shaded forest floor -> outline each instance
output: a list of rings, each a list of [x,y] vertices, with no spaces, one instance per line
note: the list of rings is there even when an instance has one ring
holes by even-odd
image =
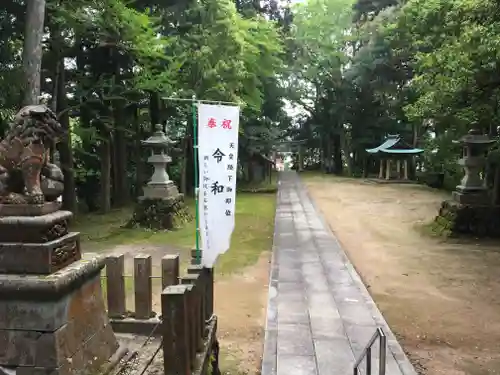
[[[445,198],[446,194],[418,185],[379,185],[358,180],[304,174],[303,178],[313,198],[364,280],[378,306],[417,368],[422,374],[473,375],[500,374],[500,253],[498,243],[471,241],[461,242],[431,238],[423,234],[422,227],[436,216],[441,201]]]
[[[260,371],[267,292],[270,253],[273,238],[276,194],[271,193],[239,193],[236,202],[236,226],[234,231],[230,250],[220,257],[216,265],[215,310],[219,318],[219,327],[218,334],[221,344],[221,368],[224,374],[238,375],[249,374],[256,374]],[[120,227],[132,216],[133,207],[113,211],[105,215],[79,215],[72,228],[81,232],[83,252],[100,253],[120,252],[126,254],[126,274],[133,275],[133,256],[139,253],[151,255],[153,260],[153,276],[160,276],[160,259],[167,254],[180,254],[183,270],[189,259],[190,250],[194,245],[195,222],[191,222],[181,229],[169,232],[152,232],[139,229],[124,229]],[[153,307],[156,312],[160,312],[160,302],[161,284],[159,280],[153,280]],[[127,308],[132,311],[134,307],[133,280],[127,277]],[[188,201],[189,208],[194,212],[194,201]]]

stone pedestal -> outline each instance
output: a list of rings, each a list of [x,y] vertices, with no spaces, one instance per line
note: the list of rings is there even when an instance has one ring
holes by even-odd
[[[4,369],[14,370],[16,375],[66,375],[98,373],[100,369],[118,349],[118,344],[107,318],[101,290],[100,272],[104,265],[104,258],[88,261],[79,261],[51,275],[43,277],[37,276],[0,275],[0,366]]]
[[[460,204],[471,205],[488,205],[490,201],[489,195],[488,195],[487,191],[476,191],[470,192],[472,191],[465,192],[459,191],[458,186],[456,191],[452,192],[452,197],[454,201]]]
[[[143,187],[143,196],[140,197],[139,200],[150,199],[159,199],[174,198],[178,196],[179,192],[175,184],[171,181],[168,181],[164,183],[150,183]]]
[[[0,273],[9,274],[27,274],[48,275],[65,267],[73,262],[81,259],[81,252],[79,238],[79,233],[68,232],[69,221],[73,214],[69,211],[56,211],[38,216],[6,216],[0,217]],[[0,212],[5,211],[17,214],[29,211],[27,207],[11,205],[1,205]],[[48,212],[48,207],[33,207],[41,213]]]
[[[16,216],[0,216],[0,370],[18,375],[81,375],[98,373],[118,349],[118,344],[108,320],[101,291],[100,273],[104,265],[104,257],[82,261],[78,233],[68,231],[68,223],[73,213],[66,211],[58,211],[58,204],[47,203],[39,206],[0,205],[0,213],[9,213]]]

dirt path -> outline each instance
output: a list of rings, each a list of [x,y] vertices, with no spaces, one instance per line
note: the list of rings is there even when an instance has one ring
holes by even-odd
[[[261,359],[263,347],[263,338],[267,300],[270,252],[263,253],[257,263],[238,274],[216,280],[215,289],[215,309],[219,318],[219,339],[225,354],[222,359],[221,368],[225,370],[225,374],[236,375],[255,375],[260,374]]]
[[[430,221],[436,214],[443,195],[422,187],[410,185],[380,185],[365,183],[359,180],[324,178],[310,178],[305,181],[313,198],[350,257],[385,317],[414,362],[421,367],[424,374],[473,375],[500,374],[500,248],[498,244],[454,243],[439,241],[423,236],[414,228],[420,224]]]

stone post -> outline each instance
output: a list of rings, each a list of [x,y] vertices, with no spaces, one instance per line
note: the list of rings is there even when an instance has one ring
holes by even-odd
[[[163,348],[164,358],[164,374],[167,375],[191,374],[191,366],[190,359],[191,355],[190,346],[190,337],[189,316],[188,293],[191,286],[185,285],[174,285],[166,288],[162,293],[161,299],[162,313]]]
[[[179,282],[179,270],[180,266],[179,255],[167,255],[163,257],[161,262],[162,274],[162,290],[171,285],[177,285]]]
[[[106,257],[106,285],[108,309],[108,317],[121,318],[126,315],[126,293],[124,273],[124,254],[112,254]]]
[[[151,255],[143,255],[139,254],[134,257],[134,280],[135,302],[135,318],[140,319],[148,319],[152,317],[152,259]]]

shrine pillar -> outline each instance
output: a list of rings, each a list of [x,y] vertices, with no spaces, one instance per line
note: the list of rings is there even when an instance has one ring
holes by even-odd
[[[404,180],[408,180],[408,160],[406,159],[405,158],[403,167],[404,171],[404,177],[403,175]]]
[[[381,179],[383,178],[384,174],[384,159],[380,159],[379,168],[379,174],[378,178]]]
[[[398,159],[396,163],[398,165],[396,166],[397,172],[397,179],[400,179],[401,177],[401,161]]]
[[[389,159],[387,159],[386,162],[386,174],[385,179],[388,180],[390,179],[391,160]]]

